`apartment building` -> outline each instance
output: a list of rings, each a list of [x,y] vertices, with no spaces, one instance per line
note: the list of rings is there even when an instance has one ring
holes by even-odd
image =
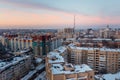
[[[3,36],[2,44],[6,47],[13,51],[16,51],[24,49],[29,49],[27,48],[32,47],[32,38],[28,37],[18,37],[18,35],[12,35],[8,34],[10,35]]]
[[[60,53],[66,51],[67,48],[59,48],[59,51],[56,51],[56,50],[52,52],[49,53],[46,58],[46,76],[48,80],[94,80],[94,72],[90,67],[85,64],[78,65],[74,65],[65,61],[66,55],[62,55],[65,53]],[[60,51],[62,52],[59,52]]]
[[[64,31],[64,33],[63,37],[68,38],[73,38],[74,34],[74,28],[65,28]]]
[[[1,61],[0,64],[0,80],[20,80],[20,78],[27,74],[29,72],[31,63],[31,57],[27,55],[23,55],[25,56],[17,56],[12,59],[14,60],[8,61]]]
[[[52,40],[51,41],[50,50],[52,51],[57,48],[61,46],[62,46],[62,38],[58,37],[54,37],[50,39]]]
[[[99,48],[83,47],[78,47],[74,45],[70,45],[68,48],[69,52],[69,61],[74,64],[82,64],[80,63],[85,64],[87,64],[93,69],[97,72],[107,72],[114,73],[118,71],[120,67],[120,56],[119,58],[120,54],[120,49],[116,49],[104,48]]]
[[[47,54],[50,50],[50,37],[51,39],[50,35],[33,35],[32,37],[33,41],[32,46],[33,44],[33,51],[36,57],[37,56],[42,56],[46,55],[46,52]]]
[[[105,38],[110,38],[112,36],[112,32],[111,27],[110,29],[108,24],[107,27],[104,29],[100,30],[100,37]]]
[[[50,52],[51,51],[57,48],[62,45],[61,38],[56,37],[51,35],[43,34],[39,35],[34,35],[32,36],[33,40],[33,50],[35,54],[35,56],[43,56]]]

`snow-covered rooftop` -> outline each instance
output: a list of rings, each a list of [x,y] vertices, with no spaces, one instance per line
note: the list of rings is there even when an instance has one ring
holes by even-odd
[[[102,38],[94,38],[91,40],[101,41],[105,40],[108,41],[112,41],[112,39],[108,39]]]
[[[66,41],[75,41],[77,39],[73,38],[67,38]]]
[[[46,72],[45,71],[43,72],[37,76],[34,80],[46,80]]]
[[[55,52],[51,52],[46,56],[49,58],[48,62],[51,63],[60,63],[64,62],[64,58],[59,54],[61,53]]]
[[[114,40],[119,42],[120,40],[120,39],[116,39]]]
[[[79,65],[66,64],[64,60],[64,58],[65,57],[61,56],[61,53],[65,51],[66,49],[66,47],[60,47],[56,50],[59,50],[59,52],[55,51],[51,52],[47,55],[48,61],[49,64],[50,62],[51,66],[50,68],[53,74],[71,74],[83,72],[90,71],[92,70],[90,67],[85,64]]]
[[[63,53],[67,48],[64,46],[62,46],[56,49],[56,50],[61,53]]]
[[[27,50],[21,50],[20,53],[25,53],[31,50],[29,49],[25,49]]]
[[[107,74],[101,75],[97,75],[94,77],[101,80],[105,80],[103,79],[107,80],[111,80],[120,79],[120,72],[119,72],[115,74]]]
[[[9,61],[1,61],[0,64],[0,72],[10,66],[14,65],[23,60],[28,58],[29,57],[31,56],[23,55],[25,56],[14,57],[13,60]]]
[[[104,51],[108,51],[112,52],[110,51],[115,52],[120,52],[120,49],[116,48],[117,49],[108,48],[102,47],[104,48],[99,48],[87,47],[78,47],[73,44],[71,44],[68,46],[72,49],[76,49],[85,50],[97,50]]]
[[[37,71],[38,71],[44,68],[45,66],[45,64],[42,64],[38,65],[35,69],[35,70],[30,71],[27,75],[20,79],[23,80],[29,80],[33,75],[37,73]]]
[[[71,78],[69,79],[65,79],[68,80],[78,80],[75,78]]]
[[[23,49],[25,50],[20,50],[16,52],[13,53],[17,55],[19,54],[22,54],[26,53],[30,51],[30,49]]]
[[[39,63],[43,62],[42,61],[42,58],[36,58],[36,62]]]
[[[73,70],[70,69],[69,71],[69,69],[65,70],[66,64],[65,65],[59,64],[52,64],[52,65],[51,69],[53,74],[70,74],[84,72],[93,70],[91,68],[85,64],[79,65],[74,65],[74,67],[71,63],[72,67],[71,67]],[[68,66],[68,68],[69,68],[69,67]]]

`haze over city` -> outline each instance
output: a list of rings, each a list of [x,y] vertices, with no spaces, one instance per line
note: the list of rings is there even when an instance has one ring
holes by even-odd
[[[0,0],[0,80],[120,80],[120,0]]]
[[[74,15],[76,15],[76,28],[84,28],[82,27],[85,26],[86,28],[91,27],[98,27],[98,28],[102,27],[106,27],[107,24],[111,25],[114,27],[119,27],[120,19],[120,1],[118,0],[115,1],[111,0],[72,0],[33,0],[0,0],[0,28],[39,28],[56,28],[73,27]],[[26,26],[28,27],[23,27]]]

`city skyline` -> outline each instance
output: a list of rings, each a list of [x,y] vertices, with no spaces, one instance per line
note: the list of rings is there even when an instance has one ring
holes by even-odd
[[[70,28],[71,27],[66,28],[59,30],[61,29],[0,29],[0,80],[120,80],[120,32],[120,28],[115,28],[112,26],[107,25],[106,28],[100,28],[94,29],[93,27],[88,29],[84,29]]]
[[[5,28],[1,26],[19,25],[38,25],[42,27],[38,27],[41,28],[44,26],[47,28],[46,26],[53,26],[55,26],[51,28],[56,28],[61,26],[68,27],[73,27],[74,19],[74,15],[76,15],[76,26],[79,25],[85,25],[83,26],[92,25],[108,25],[106,24],[115,25],[119,25],[120,21],[120,17],[119,13],[120,13],[119,7],[120,9],[119,3],[120,5],[120,1],[116,1],[108,0],[104,1],[104,0],[99,1],[93,0],[94,1],[82,0],[65,0],[67,1],[62,0],[58,1],[54,0],[53,1],[45,0],[46,1],[38,0],[34,0],[36,1],[30,0],[1,0],[0,7],[1,12],[0,15],[1,20],[0,21],[0,28]],[[11,27],[14,28],[19,28],[17,27]],[[6,28],[8,28],[7,26]],[[24,28],[23,26],[22,28]],[[58,27],[55,27],[56,26]]]
[[[0,0],[0,80],[120,80],[120,0],[115,1],[111,0]]]

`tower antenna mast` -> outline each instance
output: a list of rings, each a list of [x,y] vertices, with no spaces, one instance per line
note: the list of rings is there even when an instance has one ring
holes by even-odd
[[[75,30],[76,22],[75,24],[76,19],[76,15],[74,15],[74,26],[73,29],[75,34]]]

